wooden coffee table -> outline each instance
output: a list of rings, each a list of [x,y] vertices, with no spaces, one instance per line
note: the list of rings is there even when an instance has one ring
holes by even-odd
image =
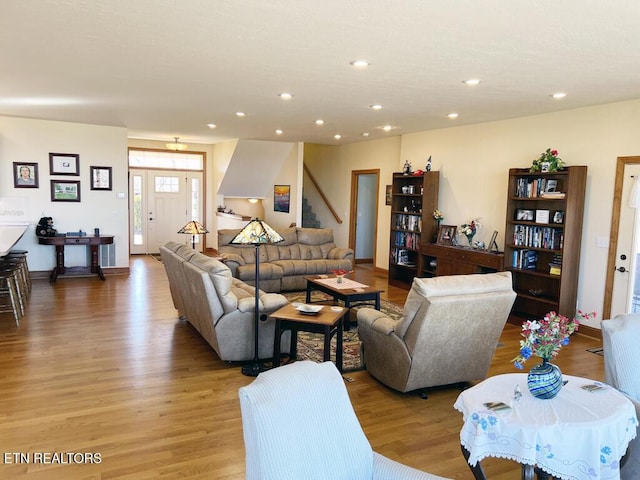
[[[275,321],[274,351],[273,364],[274,368],[280,366],[280,351],[281,337],[284,330],[291,330],[290,358],[294,361],[297,357],[297,332],[302,331],[324,334],[324,344],[323,361],[331,361],[330,345],[331,339],[336,334],[336,366],[341,373],[343,366],[343,319],[349,309],[341,307],[324,306],[316,315],[308,315],[300,313],[293,304],[288,304],[270,315]]]
[[[336,282],[335,276],[329,275],[304,276],[307,282],[306,295],[306,303],[311,303],[311,297],[312,291],[317,290],[332,296],[335,302],[341,300],[348,311],[344,325],[345,329],[349,329],[350,309],[356,306],[367,305],[373,306],[376,310],[380,310],[380,293],[384,291],[369,286],[365,286],[347,278],[343,279],[343,284],[341,285]]]

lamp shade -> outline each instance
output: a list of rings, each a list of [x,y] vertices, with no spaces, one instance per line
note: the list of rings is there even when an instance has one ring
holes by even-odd
[[[193,235],[209,233],[209,231],[199,222],[195,220],[189,222],[176,233],[185,234],[191,234]]]
[[[283,241],[283,237],[279,234],[271,227],[258,218],[254,218],[228,243],[231,244],[256,245],[277,243]]]
[[[182,151],[187,149],[188,145],[184,143],[180,143],[179,141],[179,137],[174,137],[175,141],[172,143],[167,143],[166,145],[167,149],[175,151]]]

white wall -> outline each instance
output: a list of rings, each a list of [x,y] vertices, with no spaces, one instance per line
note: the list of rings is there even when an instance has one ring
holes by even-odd
[[[0,116],[0,196],[23,197],[27,199],[29,207],[28,219],[32,224],[15,248],[29,250],[29,266],[32,271],[47,271],[55,266],[55,247],[39,245],[34,232],[34,226],[42,216],[53,216],[55,228],[60,232],[84,230],[92,234],[95,227],[99,227],[103,234],[113,235],[116,248],[116,267],[127,268],[129,255],[128,241],[127,176],[127,131],[123,128],[98,126]],[[80,176],[49,175],[49,152],[79,154]],[[81,202],[51,202],[50,179],[67,180],[80,180]],[[14,188],[12,170],[14,162],[38,163],[39,177],[39,188]],[[113,191],[91,191],[90,186],[90,166],[110,166],[113,170]],[[65,248],[66,266],[86,266],[86,248]],[[118,193],[123,193],[125,198],[119,198]]]
[[[391,183],[391,172],[401,170],[405,160],[410,160],[414,169],[424,169],[428,156],[432,156],[433,170],[440,170],[439,208],[445,215],[444,224],[459,225],[479,216],[483,225],[477,239],[488,241],[493,230],[499,230],[499,243],[502,249],[504,238],[508,168],[529,167],[534,159],[547,148],[557,149],[561,158],[569,165],[588,165],[588,174],[578,295],[578,306],[581,310],[602,312],[606,266],[608,249],[595,247],[596,236],[609,237],[616,161],[618,156],[640,155],[640,101],[636,100],[503,121],[407,134],[398,139],[399,150],[395,151],[396,142],[393,138],[336,147],[307,146],[304,157],[312,167],[313,173],[322,179],[321,186],[330,189],[346,219],[348,212],[350,171],[363,168],[381,168],[381,190],[378,197],[384,200],[384,185]],[[382,207],[379,216],[376,268],[388,269],[389,233],[389,207]],[[348,220],[337,227],[337,244],[346,245],[348,237]],[[587,325],[599,328],[600,317]]]

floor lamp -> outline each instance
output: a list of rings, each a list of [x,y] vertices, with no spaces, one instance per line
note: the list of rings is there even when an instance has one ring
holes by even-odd
[[[192,235],[192,247],[195,251],[195,243],[196,235],[210,233],[202,224],[195,220],[189,222],[176,233],[183,234],[188,234]]]
[[[255,299],[254,322],[254,357],[251,363],[242,367],[242,374],[255,377],[262,371],[266,370],[266,367],[260,363],[259,355],[259,264],[260,246],[264,244],[273,244],[283,241],[283,238],[272,228],[258,218],[254,218],[228,243],[235,245],[251,245],[255,246]]]

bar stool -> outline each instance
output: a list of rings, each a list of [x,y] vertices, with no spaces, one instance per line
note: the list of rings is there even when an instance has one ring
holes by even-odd
[[[0,267],[0,298],[5,298],[7,303],[0,303],[0,312],[9,312],[13,313],[16,324],[16,326],[20,326],[20,319],[24,314],[24,305],[22,297],[19,292],[19,287],[20,281],[18,278],[19,274],[17,268],[11,268],[5,265]]]
[[[20,273],[24,287],[25,292],[27,297],[29,297],[32,289],[32,283],[30,273],[28,266],[27,256],[28,250],[12,250],[2,258],[9,260],[9,261],[13,262],[18,262],[20,267]]]

